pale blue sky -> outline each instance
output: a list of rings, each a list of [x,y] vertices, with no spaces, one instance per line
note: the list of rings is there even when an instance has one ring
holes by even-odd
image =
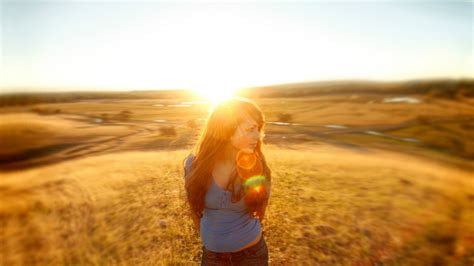
[[[38,1],[1,1],[1,84],[3,92],[18,87],[54,87],[65,90],[79,87],[117,89],[201,88],[205,87],[224,88],[307,81],[344,79],[399,80],[426,78],[474,78],[473,35],[473,3],[469,1],[321,1],[290,3],[264,2],[189,3],[89,1],[85,2],[61,1],[50,2]]]

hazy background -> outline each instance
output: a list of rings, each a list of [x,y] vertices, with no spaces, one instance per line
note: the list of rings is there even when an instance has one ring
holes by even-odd
[[[266,1],[251,1],[214,3],[210,2],[108,1],[5,1],[1,2],[1,62],[2,70],[1,81],[2,91],[37,90],[69,91],[79,88],[90,90],[172,89],[181,88],[200,90],[217,89],[232,89],[251,86],[307,81],[348,79],[379,80],[401,80],[427,78],[473,78],[473,9],[471,1],[303,1],[295,3],[281,3]]]

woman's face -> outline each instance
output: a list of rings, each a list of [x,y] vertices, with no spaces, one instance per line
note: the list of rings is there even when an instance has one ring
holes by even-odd
[[[260,133],[258,129],[258,126],[255,120],[250,117],[248,117],[238,126],[230,140],[233,147],[237,149],[238,151],[242,151],[246,153],[253,153],[255,149],[260,138]]]

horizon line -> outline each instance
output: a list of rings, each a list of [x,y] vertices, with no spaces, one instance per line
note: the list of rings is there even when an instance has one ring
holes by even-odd
[[[55,86],[37,86],[17,85],[15,86],[4,86],[0,87],[0,94],[13,93],[25,93],[70,92],[131,92],[154,91],[193,91],[193,88],[180,87],[172,88],[155,88],[151,87],[131,88],[125,87],[121,88],[101,86],[71,86],[67,85]],[[438,81],[452,81],[456,82],[463,81],[474,81],[474,77],[434,77],[430,78],[394,79],[391,80],[387,79],[333,79],[323,80],[301,81],[278,83],[272,83],[264,85],[246,86],[237,89],[239,90],[274,87],[309,84],[340,83],[380,83],[395,84],[415,82]],[[66,87],[73,89],[71,90],[60,90]],[[14,89],[22,89],[25,91],[14,91]]]

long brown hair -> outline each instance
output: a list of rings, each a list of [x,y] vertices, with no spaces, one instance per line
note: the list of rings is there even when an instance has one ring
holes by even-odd
[[[257,124],[259,131],[263,137],[264,129],[265,119],[261,110],[254,102],[244,98],[238,98],[230,99],[222,102],[213,109],[208,118],[206,124],[201,133],[199,139],[192,152],[194,156],[189,173],[186,179],[185,185],[187,200],[193,213],[200,218],[205,205],[204,201],[206,193],[212,181],[212,174],[213,168],[216,162],[225,158],[226,152],[230,144],[230,139],[240,124],[244,121],[246,117],[251,117]],[[250,216],[258,218],[262,221],[264,214],[268,199],[267,197],[263,197],[246,202]],[[262,168],[262,174],[265,178],[267,188],[271,183],[271,171],[268,166],[261,150],[262,140],[262,136],[258,141],[254,152],[259,164]],[[246,195],[244,190],[235,191],[235,184],[242,181],[235,169],[231,175],[226,189],[232,191],[232,201],[234,202],[239,200]]]

